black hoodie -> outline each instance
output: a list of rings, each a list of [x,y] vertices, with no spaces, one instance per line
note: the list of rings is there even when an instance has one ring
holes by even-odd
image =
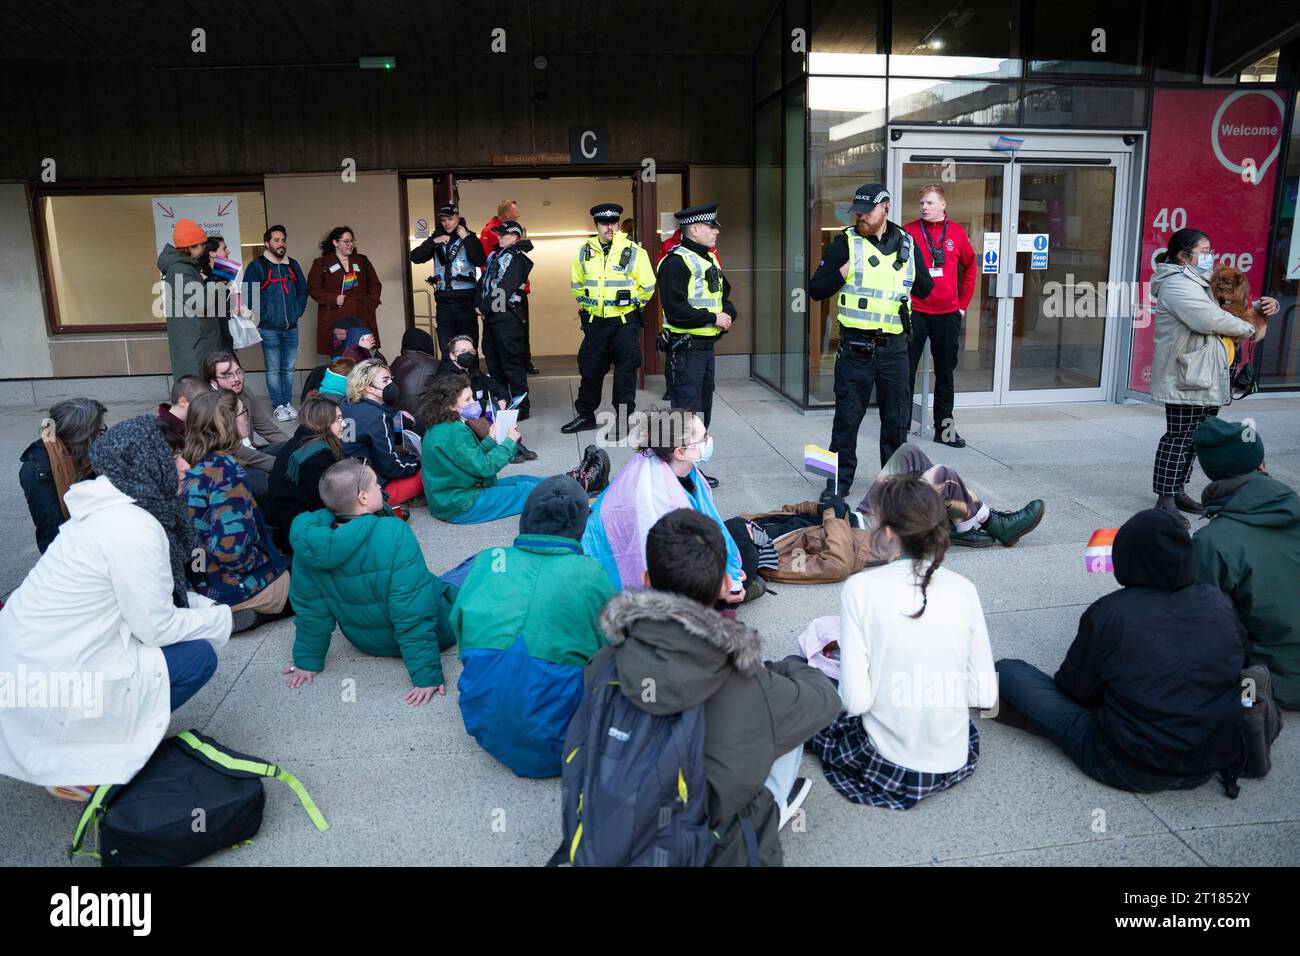
[[[1240,675],[1245,663],[1246,634],[1230,602],[1217,588],[1193,583],[1193,542],[1175,517],[1153,508],[1137,514],[1122,526],[1112,546],[1115,575],[1122,588],[1094,602],[1080,619],[1077,636],[1054,680],[1074,700],[1096,707],[1102,731],[1113,751],[1128,765],[1148,773],[1185,777],[1208,775],[1235,762],[1239,752],[1241,718]]]

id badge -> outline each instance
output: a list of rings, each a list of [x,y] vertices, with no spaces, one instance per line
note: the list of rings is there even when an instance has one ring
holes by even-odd
[[[943,267],[934,267],[929,270],[931,277],[942,277],[943,273]]]

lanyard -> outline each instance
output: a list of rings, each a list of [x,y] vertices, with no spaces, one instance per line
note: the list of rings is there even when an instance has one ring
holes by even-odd
[[[933,242],[931,238],[930,233],[924,220],[921,223],[921,229],[926,245],[930,252],[932,261],[936,255],[943,259],[943,250],[946,245],[946,233],[949,220],[945,217],[940,239],[937,247]]]

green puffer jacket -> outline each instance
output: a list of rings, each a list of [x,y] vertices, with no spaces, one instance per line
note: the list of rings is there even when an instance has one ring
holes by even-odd
[[[312,671],[322,671],[336,622],[347,639],[361,651],[378,656],[403,657],[414,687],[434,687],[445,683],[439,653],[455,644],[448,619],[457,591],[428,570],[416,536],[400,518],[371,515],[354,518],[334,528],[334,516],[326,509],[299,515],[293,522],[289,536],[294,550],[290,594],[295,613],[294,667]]]
[[[422,446],[422,481],[430,513],[442,520],[450,520],[466,512],[472,507],[482,490],[496,485],[498,472],[512,461],[516,452],[515,442],[509,438],[499,444],[489,436],[480,441],[465,422],[460,420],[433,425],[424,435]]]
[[[1300,567],[1300,499],[1292,488],[1259,471],[1213,482],[1204,489],[1203,500],[1209,522],[1193,535],[1197,582],[1217,586],[1229,597],[1248,633],[1251,663],[1264,663],[1271,672],[1276,702],[1289,709],[1300,709]]]

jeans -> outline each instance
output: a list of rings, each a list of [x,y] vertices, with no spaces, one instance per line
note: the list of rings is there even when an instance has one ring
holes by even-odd
[[[271,404],[277,408],[283,405],[291,404],[298,337],[298,329],[296,325],[288,330],[259,329],[262,339],[267,383]]]
[[[773,793],[778,810],[785,808],[799,770],[804,748],[801,744],[789,752],[777,758],[764,785]]]
[[[544,479],[539,476],[517,475],[500,479],[496,485],[482,490],[475,502],[467,511],[451,519],[451,523],[466,524],[481,523],[520,514],[523,508],[524,503],[534,487]]]
[[[218,661],[216,653],[209,641],[200,639],[175,643],[161,648],[166,662],[170,684],[170,709],[174,712],[192,697],[214,675]]]
[[[1187,778],[1144,770],[1127,763],[1111,746],[1105,737],[1095,710],[1072,699],[1060,689],[1053,678],[1022,660],[1004,659],[996,662],[1001,705],[1017,712],[1055,744],[1088,776],[1105,785],[1129,791],[1146,792],[1191,788],[1201,785],[1213,775],[1209,774]]]

